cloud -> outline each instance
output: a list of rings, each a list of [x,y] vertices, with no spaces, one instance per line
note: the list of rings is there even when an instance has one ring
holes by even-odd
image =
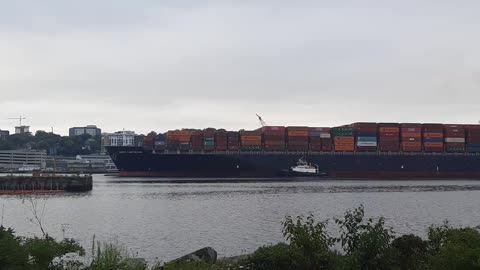
[[[34,129],[49,129],[52,125],[65,134],[69,126],[84,124],[96,124],[108,131],[125,128],[145,132],[152,130],[164,131],[170,128],[215,126],[233,129],[258,127],[254,113],[261,113],[267,122],[278,125],[337,125],[358,121],[461,122],[477,122],[480,79],[480,39],[477,34],[480,20],[475,13],[479,5],[476,1],[421,1],[361,1],[353,1],[346,1],[244,1],[165,1],[142,1],[84,1],[73,3],[62,1],[24,1],[6,2],[0,12],[0,40],[5,41],[0,43],[0,104],[6,119],[0,119],[0,129],[14,125],[7,117],[24,114]]]

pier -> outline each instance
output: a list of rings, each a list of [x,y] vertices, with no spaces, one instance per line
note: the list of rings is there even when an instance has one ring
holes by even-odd
[[[45,174],[34,173],[33,175],[14,175],[0,176],[0,194],[43,194],[69,192],[87,192],[92,190],[93,182],[93,177],[90,175],[67,175]]]

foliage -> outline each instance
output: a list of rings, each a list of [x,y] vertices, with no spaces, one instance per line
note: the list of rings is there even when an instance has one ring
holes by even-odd
[[[392,242],[393,252],[393,261],[396,262],[396,268],[403,270],[410,270],[423,269],[424,264],[427,258],[427,252],[428,242],[423,240],[419,237],[411,234],[407,235],[404,235],[397,238]]]
[[[200,261],[202,262],[182,261],[176,261],[167,264],[163,266],[163,270],[208,270],[212,269],[212,265],[205,263],[207,262]]]
[[[384,218],[380,218],[376,221],[370,218],[364,223],[364,208],[361,206],[351,211],[347,211],[343,219],[336,219],[335,222],[340,228],[341,235],[336,241],[341,244],[346,254],[346,264],[349,269],[388,269],[392,262],[391,244],[394,237],[394,233],[391,228],[386,228]]]
[[[253,269],[258,270],[267,270],[271,269],[284,270],[296,269],[292,266],[291,257],[291,253],[290,246],[284,243],[280,243],[272,246],[261,247],[255,251],[252,255],[249,262],[253,265]]]
[[[147,266],[141,263],[139,264],[134,264],[130,263],[128,259],[128,255],[126,250],[119,247],[110,243],[97,243],[97,247],[95,249],[95,240],[92,248],[93,252],[93,261],[87,269],[92,270],[146,270]]]
[[[287,217],[283,224],[283,234],[286,240],[290,242],[292,265],[297,269],[333,269],[334,257],[330,248],[334,242],[332,238],[327,234],[326,229],[327,221],[315,222],[314,217],[311,213],[305,220],[302,216],[298,216],[295,221],[291,217]]]
[[[475,270],[480,269],[480,233],[477,229],[471,228],[453,228],[445,225],[440,227],[431,227],[429,230],[429,242],[434,241],[434,245],[429,258],[426,269],[446,270],[449,269],[468,269]]]
[[[47,235],[45,238],[22,238],[15,236],[14,231],[10,229],[5,229],[4,227],[0,227],[0,270],[15,269],[24,270],[22,269],[37,270],[50,270],[63,269],[63,266],[58,266],[53,263],[54,259],[63,257],[65,255],[71,253],[76,253],[83,257],[84,253],[83,248],[71,239],[65,239],[60,242],[55,241],[55,240]]]
[[[101,137],[99,136],[92,137],[91,135],[87,134],[72,137],[66,136],[62,136],[49,132],[39,130],[33,135],[29,133],[19,134],[13,134],[9,136],[4,140],[0,140],[0,150],[28,149],[41,150],[46,150],[50,155],[73,156],[83,154],[92,154],[100,151],[101,143]]]

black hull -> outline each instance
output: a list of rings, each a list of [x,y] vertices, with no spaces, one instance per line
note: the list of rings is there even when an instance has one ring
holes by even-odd
[[[480,179],[480,154],[438,154],[424,153],[410,154],[394,153],[390,154],[374,153],[310,153],[306,155],[297,153],[269,153],[265,152],[253,153],[168,153],[154,153],[135,147],[107,147],[109,152],[119,171],[119,176],[164,177],[201,177],[226,178],[277,177],[285,176],[285,172],[301,158],[306,157],[308,161],[319,166],[319,171],[328,178],[359,179]]]

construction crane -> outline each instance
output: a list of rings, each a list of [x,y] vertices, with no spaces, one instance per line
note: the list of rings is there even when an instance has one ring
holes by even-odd
[[[26,118],[21,116],[17,118],[7,118],[10,119],[15,120],[19,120],[19,125],[21,128],[22,124],[22,120],[25,120]]]
[[[263,127],[267,126],[266,122],[262,119],[260,115],[256,114],[260,122],[262,127]]]

